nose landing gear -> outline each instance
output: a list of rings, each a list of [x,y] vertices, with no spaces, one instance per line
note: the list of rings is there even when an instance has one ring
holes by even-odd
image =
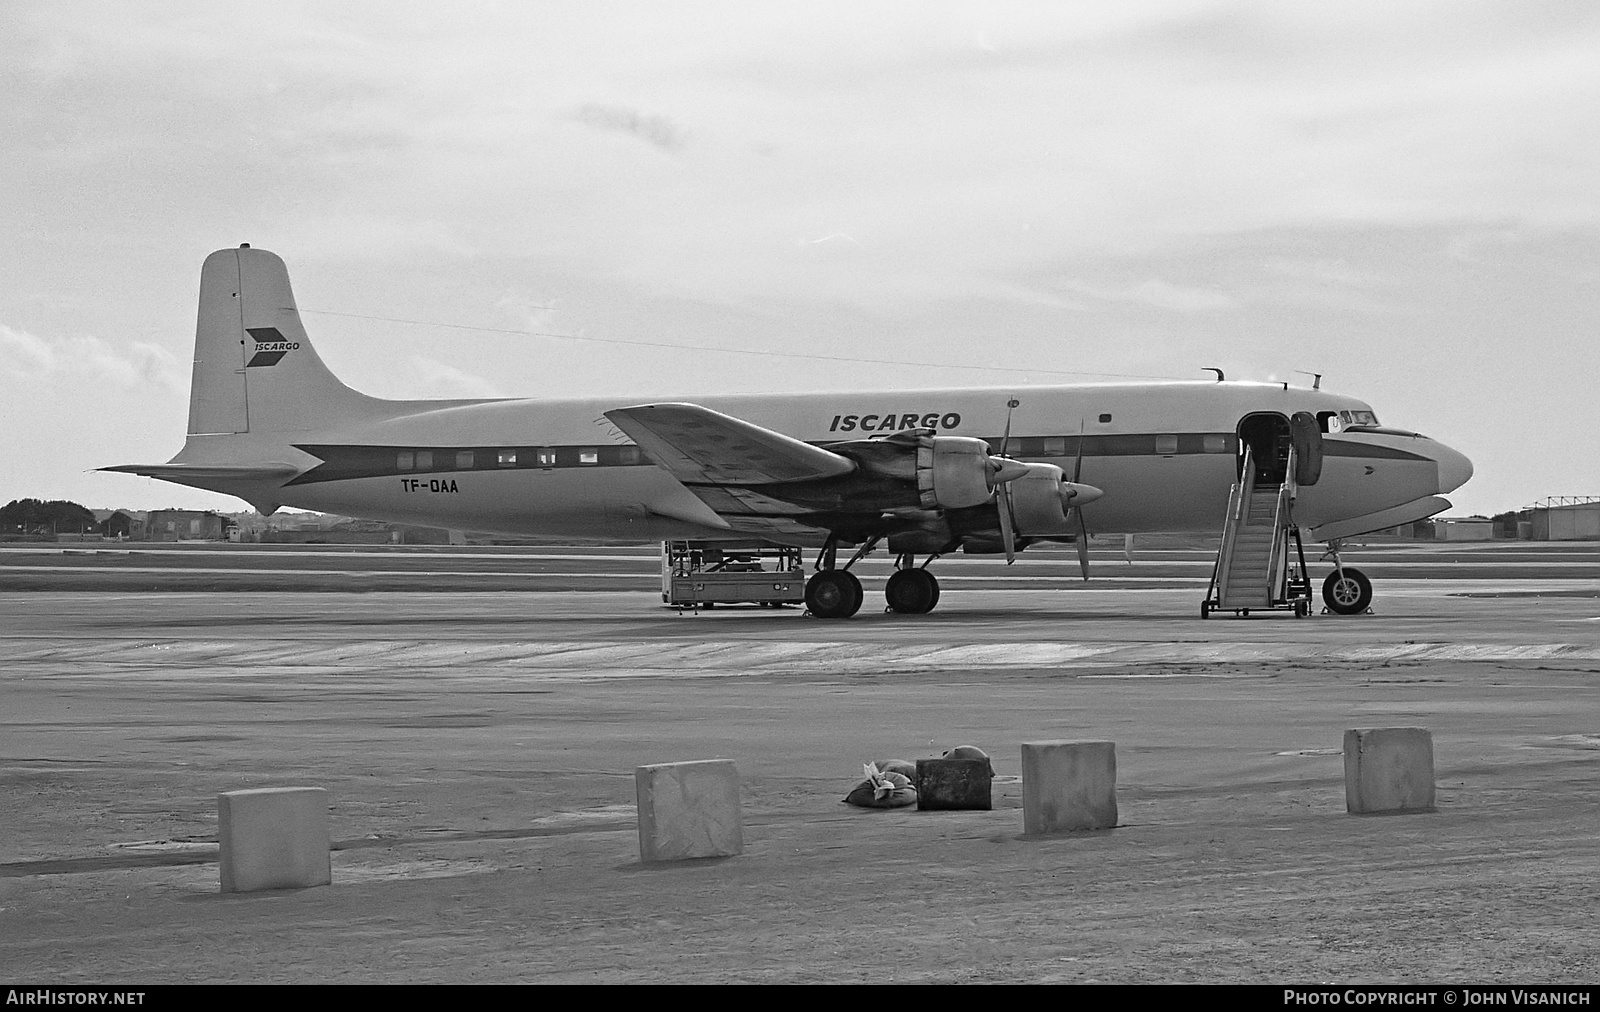
[[[1338,554],[1339,542],[1331,541],[1327,552],[1323,558],[1333,560],[1335,569],[1323,582],[1322,593],[1327,612],[1343,615],[1360,614],[1369,611],[1373,594],[1371,581],[1361,570],[1341,565]]]
[[[1372,601],[1372,586],[1370,581],[1360,570],[1341,566],[1327,576],[1323,584],[1322,593],[1327,608],[1336,614],[1351,615],[1367,611]]]

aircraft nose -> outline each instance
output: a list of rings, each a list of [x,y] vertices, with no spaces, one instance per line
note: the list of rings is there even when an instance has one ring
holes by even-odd
[[[1439,492],[1448,493],[1465,484],[1473,475],[1472,461],[1463,454],[1443,444],[1436,444],[1434,457],[1437,461]]]

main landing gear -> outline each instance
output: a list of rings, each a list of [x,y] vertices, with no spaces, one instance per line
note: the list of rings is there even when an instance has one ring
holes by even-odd
[[[818,556],[816,573],[806,582],[805,595],[807,609],[814,617],[835,619],[851,617],[859,611],[864,599],[864,592],[860,581],[850,570],[851,566],[869,553],[880,539],[872,538],[841,568],[836,568],[837,537],[830,537]],[[918,568],[911,553],[903,553],[896,559],[896,569],[887,582],[885,589],[888,611],[900,614],[926,614],[936,606],[940,596],[939,582],[925,567],[938,556],[931,556]]]
[[[817,570],[807,582],[805,589],[805,601],[808,613],[819,618],[849,618],[858,612],[865,596],[859,579],[848,569],[876,543],[876,539],[870,541],[842,568],[836,568],[838,535],[830,535],[820,551],[815,565]]]
[[[862,585],[854,574],[845,569],[825,569],[816,573],[808,580],[805,591],[805,601],[809,612],[820,618],[847,618],[853,615],[860,609],[864,596]]]
[[[933,559],[932,555],[920,568],[915,566],[911,555],[907,553],[897,558],[897,569],[887,582],[885,590],[888,611],[904,614],[926,614],[936,606],[940,596],[939,584],[934,575],[925,568]]]

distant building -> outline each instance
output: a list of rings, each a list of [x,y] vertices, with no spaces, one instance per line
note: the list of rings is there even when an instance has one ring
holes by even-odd
[[[146,536],[148,514],[141,511],[107,510],[93,510],[96,518],[98,530],[102,537],[129,540],[144,540]]]
[[[148,513],[147,528],[147,540],[163,542],[194,540],[226,541],[230,521],[211,511],[169,510],[155,510]]]
[[[1561,496],[1547,498],[1529,509],[1529,534],[1533,540],[1561,541],[1566,540],[1600,540],[1600,497]]]
[[[380,544],[441,545],[450,543],[449,532],[442,529],[364,520],[349,520],[341,517],[325,516],[310,520],[298,519],[293,526],[275,527],[257,532],[248,539],[267,544],[316,544],[375,545]]]
[[[1400,538],[1419,540],[1430,540],[1435,537],[1432,520],[1425,519],[1415,522],[1370,532],[1370,535],[1390,536]]]
[[[1492,519],[1481,517],[1454,519],[1436,519],[1432,522],[1435,540],[1446,541],[1488,541],[1494,538],[1494,524]]]

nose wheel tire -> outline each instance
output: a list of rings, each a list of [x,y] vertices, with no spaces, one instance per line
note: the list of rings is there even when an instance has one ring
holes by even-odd
[[[939,584],[933,574],[924,569],[913,568],[897,570],[887,581],[885,592],[889,610],[900,614],[924,614],[930,612],[938,602],[940,594]]]
[[[1372,599],[1372,587],[1370,581],[1361,571],[1347,567],[1332,572],[1324,581],[1322,591],[1325,603],[1332,612],[1345,615],[1358,614],[1367,611]]]
[[[858,612],[863,600],[863,590],[858,579],[850,571],[834,569],[819,571],[809,579],[806,586],[805,599],[808,610],[814,615],[821,618],[847,618]]]

